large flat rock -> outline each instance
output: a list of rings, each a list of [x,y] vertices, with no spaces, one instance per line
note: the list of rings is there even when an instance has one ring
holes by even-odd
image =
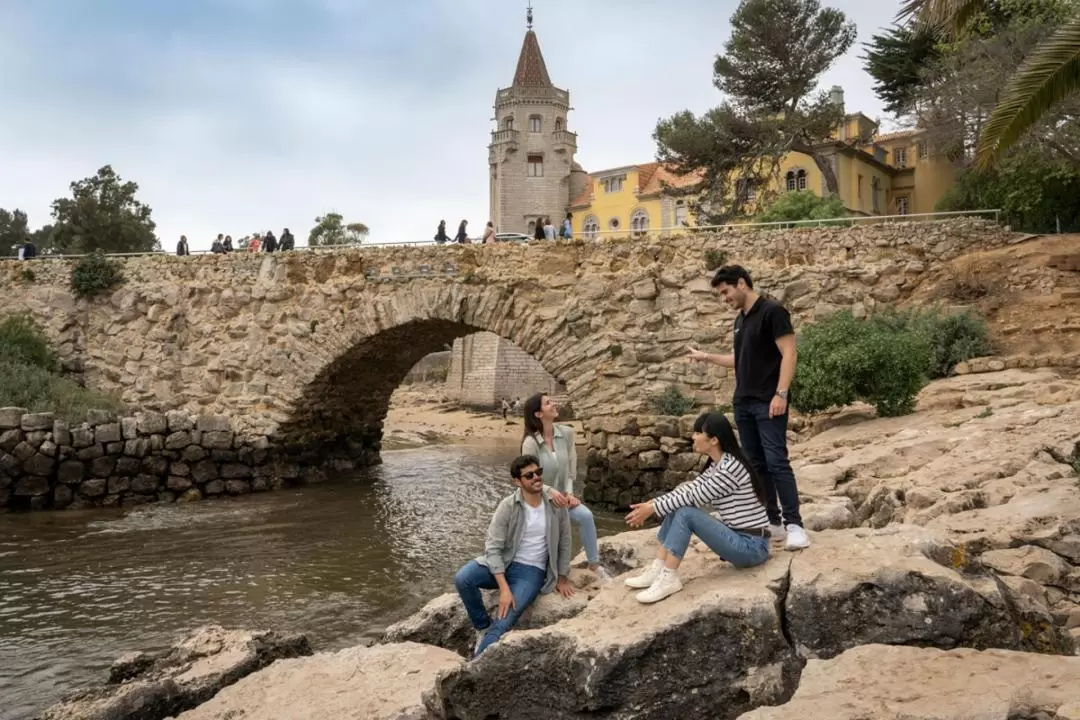
[[[208,702],[179,716],[178,720],[360,720],[427,720],[431,717],[422,702],[422,693],[432,687],[438,673],[451,670],[462,664],[462,658],[450,651],[415,642],[369,647],[354,647],[334,653],[320,653],[309,657],[280,660],[259,673],[249,676],[220,692]]]
[[[311,650],[305,636],[281,636],[273,632],[229,630],[216,626],[207,626],[196,630],[169,650],[157,656],[135,653],[120,659],[113,666],[109,684],[76,693],[45,711],[40,720],[160,720],[197,706],[213,697],[218,691],[281,658],[290,658],[310,654]]]
[[[741,716],[739,720],[788,720],[792,718],[852,720],[1080,720],[1080,658],[1048,656],[1002,650],[979,651],[964,649],[946,651],[926,648],[868,645],[849,650],[831,660],[811,660],[806,666],[798,689],[790,701],[777,707],[762,707]]]

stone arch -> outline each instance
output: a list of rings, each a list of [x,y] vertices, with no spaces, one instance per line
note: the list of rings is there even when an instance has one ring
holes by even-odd
[[[521,292],[507,287],[456,285],[432,285],[421,288],[411,285],[376,300],[372,308],[354,308],[338,315],[326,346],[312,343],[305,354],[315,362],[304,364],[310,369],[295,379],[296,394],[285,402],[284,412],[289,418],[278,426],[274,441],[298,453],[343,458],[363,464],[376,463],[390,397],[412,367],[428,353],[443,349],[457,338],[481,331],[491,332],[513,342],[534,357],[558,382],[564,384],[575,408],[587,409],[592,405],[587,384],[574,382],[592,372],[597,360],[577,351],[587,343],[576,338],[565,323],[547,320],[542,306],[523,297]]]

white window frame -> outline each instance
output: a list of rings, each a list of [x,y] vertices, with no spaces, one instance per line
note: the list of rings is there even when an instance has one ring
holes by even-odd
[[[621,192],[624,186],[626,178],[625,174],[610,176],[602,179],[601,184],[604,189],[605,193],[610,194]]]
[[[636,208],[631,215],[631,230],[634,235],[644,235],[648,233],[649,229],[649,216],[647,212],[644,208]]]
[[[529,117],[529,129],[531,133],[538,133],[542,132],[542,117],[538,115],[534,115]]]
[[[899,147],[893,149],[894,165],[899,168],[907,168],[907,148]]]
[[[527,158],[527,177],[536,178],[540,178],[544,177],[544,164],[542,155],[529,155]]]
[[[600,228],[598,218],[594,215],[590,215],[585,218],[583,225],[583,232],[586,238],[595,239],[599,234]]]
[[[685,201],[680,200],[675,203],[674,217],[675,227],[681,227],[688,226],[689,222],[689,209]]]

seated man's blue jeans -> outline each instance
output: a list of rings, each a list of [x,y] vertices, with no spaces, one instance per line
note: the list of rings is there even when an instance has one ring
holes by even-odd
[[[764,563],[769,558],[769,540],[765,538],[737,532],[704,511],[694,507],[682,507],[665,517],[658,533],[658,538],[665,549],[680,559],[684,557],[692,535],[697,535],[713,552],[736,567],[742,568],[751,567]]]
[[[511,607],[507,615],[501,620],[492,620],[484,604],[481,589],[498,589],[496,579],[489,569],[473,560],[460,569],[455,578],[455,585],[473,627],[477,630],[487,630],[484,639],[476,650],[475,656],[479,656],[486,648],[495,642],[513,626],[521,615],[540,593],[546,578],[546,570],[513,561],[507,568],[504,575],[515,600],[516,607]]]
[[[580,504],[568,510],[569,519],[573,524],[578,526],[584,551],[589,565],[599,565],[598,537],[593,514],[584,504]]]

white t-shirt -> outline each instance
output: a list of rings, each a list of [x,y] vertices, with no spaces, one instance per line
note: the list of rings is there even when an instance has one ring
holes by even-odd
[[[521,540],[514,557],[513,561],[546,570],[548,560],[547,535],[547,520],[545,504],[541,502],[540,506],[536,508],[526,505],[525,528]]]

